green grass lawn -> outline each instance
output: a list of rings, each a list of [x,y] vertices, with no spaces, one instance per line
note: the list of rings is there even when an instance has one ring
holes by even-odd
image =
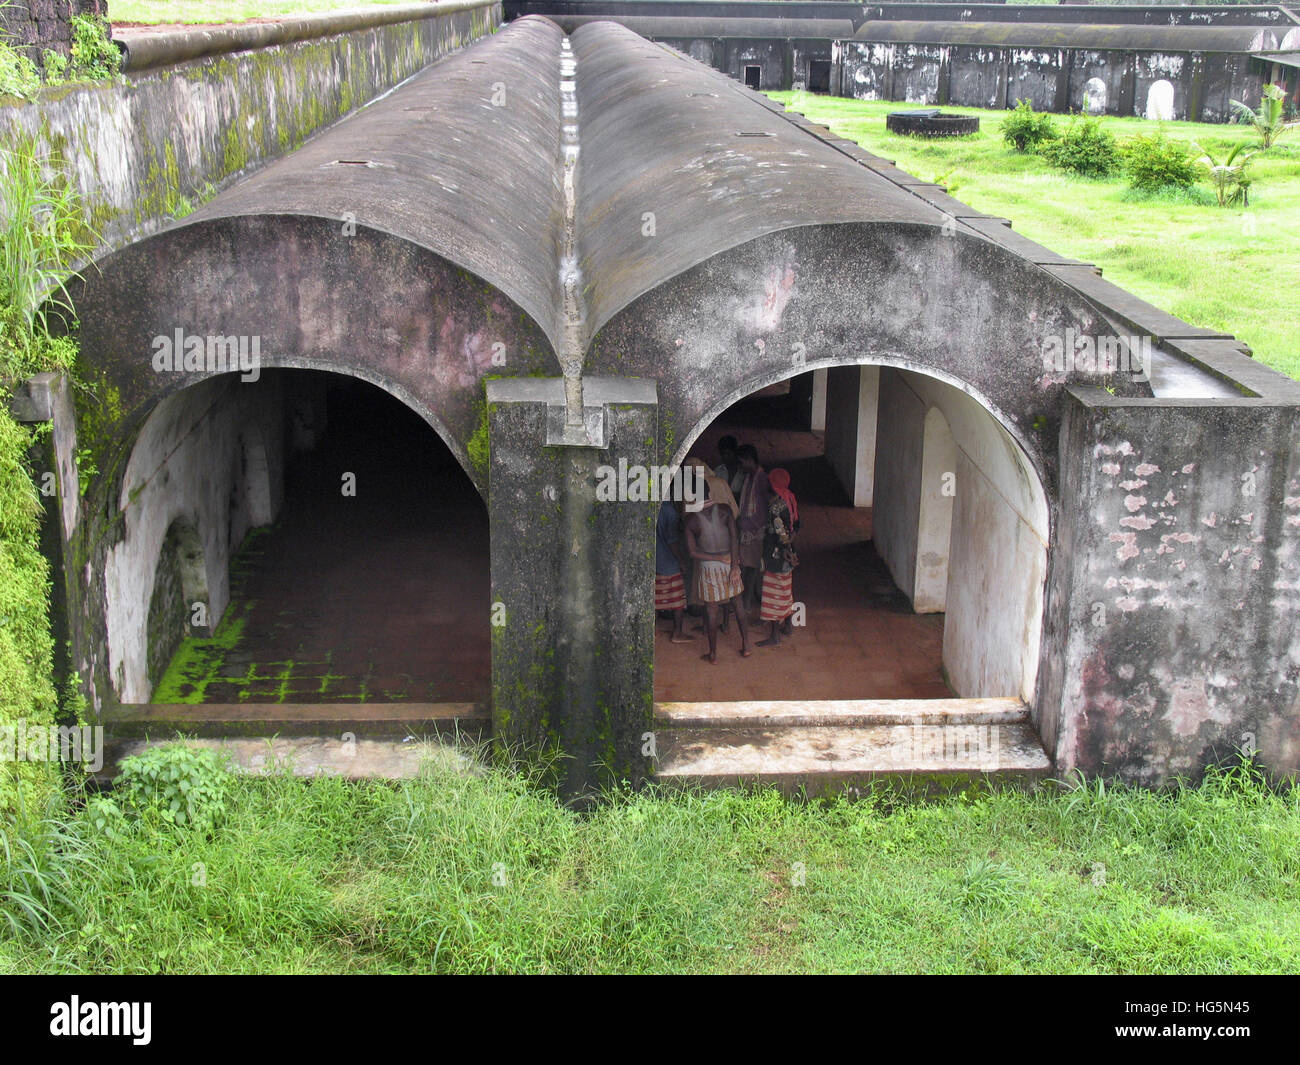
[[[1063,254],[1097,264],[1108,279],[1190,323],[1232,333],[1250,345],[1257,360],[1300,379],[1300,130],[1249,162],[1250,208],[1224,209],[1176,198],[1145,198],[1130,191],[1124,178],[1090,180],[1065,175],[1038,156],[1015,152],[1002,143],[998,126],[1005,112],[956,107],[944,110],[981,117],[981,132],[968,138],[930,141],[886,132],[885,114],[909,106],[895,102],[865,102],[801,93],[772,93],[774,98],[917,176],[947,184],[954,196],[976,209],[1009,218],[1017,231]],[[1169,137],[1198,142],[1214,153],[1237,142],[1256,139],[1246,126],[1170,122],[1162,124]],[[1120,139],[1158,129],[1157,122],[1107,117],[1102,123]],[[1058,129],[1069,119],[1057,116]]]
[[[114,0],[109,14],[114,23],[142,23],[151,24],[240,22],[255,18],[310,14],[373,6],[416,3],[421,0]]]
[[[1159,793],[1114,787],[971,793],[920,803],[886,791],[858,801],[790,801],[769,790],[624,794],[580,816],[503,770],[467,774],[444,763],[420,781],[347,783],[336,778],[241,778],[226,799],[226,814],[210,837],[145,817],[78,813],[62,821],[58,850],[36,843],[34,861],[0,853],[0,971],[114,973],[291,972],[783,972],[1220,973],[1300,971],[1300,791],[1274,793],[1238,769],[1198,787]],[[45,930],[30,931],[19,905],[40,883],[50,890],[54,920]]]

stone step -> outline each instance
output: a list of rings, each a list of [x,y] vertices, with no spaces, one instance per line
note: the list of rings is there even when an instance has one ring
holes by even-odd
[[[658,728],[704,729],[709,728],[766,728],[792,726],[835,726],[852,727],[874,725],[974,725],[1023,723],[1029,720],[1028,707],[1018,698],[949,699],[701,702],[664,702],[655,704],[655,723]]]
[[[1029,722],[999,722],[984,724],[932,725],[874,724],[856,727],[826,725],[765,728],[705,729],[672,729],[658,733],[659,759],[656,776],[660,781],[726,788],[740,784],[766,784],[790,793],[820,794],[882,778],[918,778],[942,787],[978,780],[1030,783],[1047,777],[1052,766]]]
[[[276,703],[205,704],[122,704],[105,709],[100,718],[107,736],[113,739],[170,737],[179,731],[185,735],[218,738],[286,736],[339,736],[352,732],[358,739],[401,738],[412,736],[463,734],[476,739],[490,730],[490,715],[485,705],[474,703],[431,703],[427,702],[304,704]]]
[[[262,774],[285,768],[297,776],[335,775],[354,780],[379,778],[396,779],[416,777],[430,762],[467,772],[482,772],[481,768],[468,756],[450,745],[431,740],[385,738],[344,741],[337,735],[322,736],[289,736],[238,738],[191,738],[184,741],[191,747],[215,750],[228,755],[236,771]],[[166,741],[162,739],[106,739],[103,765],[95,774],[95,779],[102,784],[110,783],[117,775],[122,760]]]

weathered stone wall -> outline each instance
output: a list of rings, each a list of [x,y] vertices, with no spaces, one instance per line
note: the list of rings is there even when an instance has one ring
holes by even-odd
[[[621,781],[639,782],[653,765],[645,749],[653,721],[654,628],[653,571],[656,502],[642,499],[597,500],[598,468],[623,461],[648,468],[654,462],[657,409],[653,382],[587,379],[588,412],[604,409],[604,447],[557,446],[548,432],[548,420],[563,419],[563,381],[552,379],[498,379],[488,383],[491,465],[489,500],[493,612],[493,734],[514,755],[560,750],[566,755],[557,770],[563,791],[576,796]]]
[[[830,73],[827,69],[827,84],[820,86],[813,85],[813,63],[822,63],[830,67],[832,58],[833,42],[824,40],[796,40],[791,42],[790,55],[790,76],[792,89],[823,92],[832,91],[829,83]]]
[[[60,168],[80,192],[103,249],[122,246],[161,227],[231,180],[293,150],[315,132],[346,115],[441,57],[492,31],[500,22],[500,6],[490,2],[479,8],[187,63],[130,76],[126,82],[45,88],[36,102],[0,101],[0,144],[25,135],[60,154]]]
[[[841,68],[838,73],[842,96],[867,100],[892,100],[922,105],[952,105],[1000,109],[1014,106],[1019,99],[1028,99],[1037,111],[1084,111],[1088,81],[1096,77],[1106,84],[1104,114],[1145,115],[1152,86],[1160,80],[1172,84],[1174,120],[1227,121],[1231,116],[1230,100],[1257,100],[1265,78],[1252,67],[1249,56],[1224,53],[1193,53],[930,45],[890,42],[838,41]]]
[[[1042,487],[1022,451],[982,405],[958,389],[923,374],[882,367],[876,467],[877,490],[873,511],[873,540],[899,588],[914,601],[922,540],[923,503],[936,486],[924,483],[927,416],[936,409],[946,421],[955,443],[953,468],[937,472],[954,476],[945,596],[944,664],[951,684],[960,696],[1018,696],[1032,702],[1038,673],[1048,535],[1048,503]],[[939,558],[928,560],[929,568],[943,569]]]
[[[39,66],[41,54],[47,49],[66,55],[70,53],[71,31],[70,21],[73,16],[87,14],[108,17],[108,0],[9,0],[6,6],[0,7],[0,27],[10,44],[21,48]]]
[[[194,582],[183,581],[182,615],[189,615],[195,599],[205,604],[205,634],[217,625],[229,602],[229,559],[250,527],[274,520],[278,507],[267,513],[260,502],[282,498],[282,393],[275,376],[249,384],[227,374],[176,393],[159,403],[135,439],[111,507],[111,530],[89,546],[95,571],[103,571],[105,642],[90,653],[108,655],[105,664],[91,658],[88,669],[92,677],[105,667],[112,689],[95,688],[97,695],[127,702],[146,702],[152,690],[149,662],[157,663],[178,640],[170,624],[162,631],[149,631],[148,616],[171,618],[175,610],[153,602],[159,561],[178,522],[189,534],[199,571]]]
[[[547,15],[565,23],[584,18],[602,17],[620,20],[653,16],[667,18],[827,20],[837,19],[922,20],[1028,23],[1097,23],[1133,25],[1184,25],[1207,26],[1237,25],[1288,26],[1294,22],[1282,6],[1255,4],[1185,4],[1156,2],[1144,4],[1099,4],[1100,11],[1090,10],[1086,1],[1060,5],[1034,4],[1007,4],[1001,0],[972,4],[946,0],[922,0],[918,2],[865,4],[842,0],[668,0],[647,3],[643,0],[506,0],[504,7],[508,21],[529,13]]]
[[[1125,403],[1096,390],[1074,389],[1062,436],[1062,534],[1055,544],[1046,638],[1058,651],[1046,659],[1041,705],[1060,708],[1059,719],[1042,721],[1043,738],[1061,773],[1074,768],[1151,784],[1235,757],[1233,749],[1257,750],[1262,761],[1278,773],[1300,771],[1300,648],[1295,627],[1300,601],[1300,417],[1295,406],[1258,401],[1168,404]]]
[[[880,407],[877,431],[878,451],[872,528],[875,547],[901,591],[911,600],[913,594],[921,484],[922,433],[925,415],[925,404],[906,384],[901,373],[889,367],[881,370]]]
[[[879,380],[879,368],[870,366],[849,366],[821,371],[826,377],[825,409],[823,413],[826,458],[854,506],[869,507],[873,502]]]
[[[1118,115],[1144,115],[1152,84],[1168,80],[1174,88],[1173,115],[1176,119],[1227,121],[1231,116],[1230,100],[1256,100],[1266,77],[1246,55],[1221,52],[1152,52],[1117,49],[1036,48],[851,40],[817,41],[665,36],[663,42],[743,82],[747,65],[762,67],[761,90],[808,90],[812,62],[832,59],[830,93],[863,100],[887,100],[927,106],[948,105],[1000,109],[1014,106],[1019,99],[1029,99],[1036,110],[1064,112],[1082,110],[1089,79],[1099,78],[1107,85],[1103,112]]]
[[[187,600],[183,569],[181,525],[173,522],[173,527],[164,541],[155,570],[146,623],[147,641],[147,681],[151,689],[155,687],[188,631],[192,606]]]
[[[1167,80],[1174,88],[1172,118],[1222,122],[1232,118],[1229,99],[1257,99],[1265,79],[1281,80],[1300,92],[1286,68],[1252,59],[1252,54],[1300,48],[1300,25],[1284,8],[1023,6],[911,4],[862,6],[838,3],[625,3],[614,0],[513,0],[505,5],[508,18],[530,11],[550,15],[568,31],[598,19],[614,20],[649,38],[671,46],[741,81],[747,66],[761,66],[761,90],[813,90],[856,98],[921,104],[1006,108],[1025,98],[1039,110],[1079,111],[1089,80],[1098,77],[1107,87],[1099,113],[1144,115],[1152,85]],[[813,86],[813,64],[830,60],[829,76]]]
[[[722,44],[725,68],[741,81],[745,81],[747,67],[760,66],[759,90],[769,91],[788,84],[785,61],[786,42],[759,40],[724,40]]]

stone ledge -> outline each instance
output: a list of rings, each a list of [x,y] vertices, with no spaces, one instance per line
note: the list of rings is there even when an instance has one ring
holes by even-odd
[[[496,22],[500,22],[500,0],[440,0],[436,3],[421,3],[347,10],[281,18],[270,21],[218,27],[198,26],[192,29],[159,31],[148,28],[114,29],[114,39],[123,50],[122,70],[133,72],[199,58],[274,46],[485,8],[497,8]]]
[[[54,415],[54,392],[59,375],[52,373],[41,373],[23,382],[15,391],[10,400],[10,412],[15,420],[22,423],[37,423],[51,421]]]
[[[613,405],[652,406],[657,404],[657,383],[651,379],[583,376],[583,423],[580,427],[567,425],[565,378],[495,378],[486,382],[486,398],[488,403],[542,404],[546,405],[546,446],[607,448],[608,408]]]
[[[873,725],[979,725],[1024,723],[1029,719],[1029,708],[1018,698],[753,701],[721,702],[661,702],[655,704],[655,725],[662,728],[694,729],[715,728],[767,728],[775,726],[824,727],[828,726],[857,727]]]
[[[265,775],[277,772],[288,772],[295,776],[337,776],[351,780],[374,779],[410,779],[430,770],[447,769],[463,773],[483,773],[482,767],[465,752],[452,745],[425,740],[360,740],[349,746],[332,736],[289,737],[232,739],[193,739],[185,741],[191,748],[212,750],[228,755],[236,772]],[[142,753],[160,741],[128,740],[106,742],[105,762],[94,778],[101,783],[109,783],[117,776],[122,759]]]
[[[351,732],[369,739],[454,732],[480,734],[491,725],[487,706],[475,703],[395,703],[273,704],[243,703],[233,704],[121,704],[105,709],[100,720],[109,736],[116,739],[170,736],[176,733],[215,738],[262,736],[300,736]]]
[[[886,777],[944,778],[956,781],[998,780],[1031,781],[1045,779],[1053,768],[1033,728],[1027,723],[975,725],[875,725],[858,728],[822,727],[670,731],[661,738],[657,780],[708,787],[728,787],[746,783],[773,786],[787,792],[821,793]]]

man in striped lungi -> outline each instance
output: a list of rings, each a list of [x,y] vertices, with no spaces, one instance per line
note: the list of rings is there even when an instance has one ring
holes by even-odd
[[[743,591],[736,520],[738,508],[727,484],[716,476],[706,476],[705,497],[698,512],[687,514],[685,526],[688,551],[695,564],[695,584],[697,595],[706,607],[706,630],[710,650],[701,657],[713,664],[717,662],[717,629],[720,609],[728,602],[732,604],[741,638],[741,655],[748,658],[752,653],[744,610],[740,598]]]
[[[691,638],[684,630],[684,619],[687,600],[684,572],[689,560],[684,549],[684,539],[681,532],[680,504],[665,499],[661,504],[658,514],[656,532],[656,566],[654,601],[656,610],[671,613],[673,620],[671,643],[689,643]]]
[[[768,481],[771,491],[763,547],[763,566],[760,619],[771,623],[771,636],[759,642],[758,646],[779,646],[781,633],[792,634],[791,616],[794,610],[792,590],[792,574],[798,561],[794,548],[794,537],[798,522],[797,500],[789,487],[790,479],[787,470],[777,468],[768,472]]]

